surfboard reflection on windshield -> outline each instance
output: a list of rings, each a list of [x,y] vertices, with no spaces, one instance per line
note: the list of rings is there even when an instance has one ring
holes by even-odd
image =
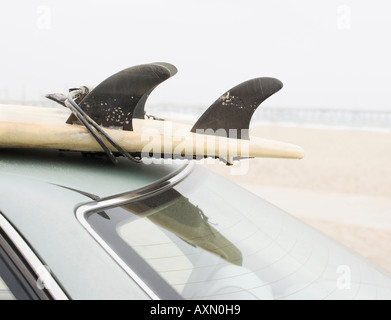
[[[207,275],[225,265],[231,264],[237,266],[241,266],[243,261],[241,251],[215,228],[200,208],[192,203],[178,191],[174,189],[170,189],[161,194],[142,200],[94,214],[89,214],[87,220],[92,226],[103,238],[132,268],[150,287],[159,292],[164,292],[164,297],[169,299],[178,298],[177,294],[183,294],[188,281],[195,273]],[[194,272],[197,267],[202,269]],[[167,282],[171,289],[167,289]],[[209,255],[205,256],[206,251]]]
[[[145,217],[155,224],[169,231],[191,245],[199,247],[220,257],[228,262],[237,265],[242,265],[242,256],[240,250],[235,246],[209,223],[208,218],[199,207],[194,205],[185,197],[181,195],[178,191],[171,189],[164,193],[164,197],[158,196],[154,197],[138,202],[129,204],[122,207],[126,210],[141,217]]]

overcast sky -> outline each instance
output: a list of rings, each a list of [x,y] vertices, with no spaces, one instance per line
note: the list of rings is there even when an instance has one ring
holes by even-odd
[[[0,102],[12,99],[40,100],[45,92],[63,92],[65,88],[88,84],[96,85],[112,74],[130,66],[157,61],[170,62],[178,67],[179,73],[156,89],[150,98],[150,104],[203,105],[208,106],[228,89],[247,79],[263,76],[276,77],[284,83],[284,89],[264,103],[268,106],[349,109],[390,110],[391,66],[391,2],[387,0],[366,1],[362,0],[277,0],[271,1],[253,0],[148,0],[136,1],[114,0],[108,1],[76,0],[60,1],[14,0],[0,2],[0,17],[1,56],[0,65]]]

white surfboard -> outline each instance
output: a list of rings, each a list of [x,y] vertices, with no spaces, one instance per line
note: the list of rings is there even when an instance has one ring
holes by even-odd
[[[191,126],[187,124],[182,124],[177,122],[146,119],[134,119],[133,131],[126,131],[115,129],[103,129],[108,135],[125,150],[132,154],[140,154],[144,156],[150,156],[171,155],[179,157],[213,157],[228,160],[238,157],[243,158],[268,157],[301,159],[304,153],[301,147],[292,144],[255,137],[250,137],[250,140],[234,139],[219,136],[205,135],[190,132]],[[102,152],[101,147],[85,127],[64,123],[71,113],[66,109],[0,105],[0,148],[20,148],[53,149],[89,152]]]

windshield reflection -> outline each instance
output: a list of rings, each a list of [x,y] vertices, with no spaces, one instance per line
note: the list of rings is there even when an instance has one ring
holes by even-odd
[[[183,240],[192,245],[203,249],[216,255],[230,263],[237,265],[242,265],[242,255],[239,249],[234,245],[211,225],[208,218],[199,207],[194,205],[185,197],[181,195],[178,191],[172,189],[165,192],[164,195],[143,200],[139,202],[129,204],[121,207],[124,209],[141,217],[145,217],[155,224],[171,232]]]
[[[206,170],[196,167],[190,175],[173,188],[127,204],[97,213],[87,214],[87,222],[140,278],[163,299],[373,299],[381,297],[391,298],[391,281],[358,257],[306,225],[267,202]],[[340,270],[347,270],[349,278],[341,280]],[[348,281],[348,287],[340,286],[343,281]]]

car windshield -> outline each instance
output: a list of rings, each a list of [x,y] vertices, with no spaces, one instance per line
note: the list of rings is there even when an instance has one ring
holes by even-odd
[[[389,278],[371,267],[349,251],[276,207],[232,183],[196,166],[188,177],[172,188],[145,198],[86,215],[87,222],[104,241],[160,298],[212,299],[367,299],[391,296],[391,286]]]

